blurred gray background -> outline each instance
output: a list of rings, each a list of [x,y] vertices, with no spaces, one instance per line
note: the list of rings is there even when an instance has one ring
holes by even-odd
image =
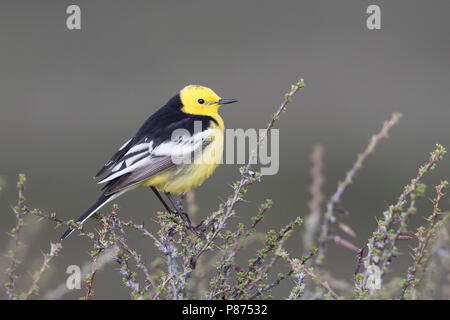
[[[359,236],[351,241],[360,248],[374,229],[386,203],[392,203],[437,142],[450,147],[450,41],[450,2],[446,0],[424,1],[401,0],[393,1],[260,1],[9,1],[0,3],[0,136],[1,146],[0,175],[6,184],[0,194],[0,251],[6,249],[9,239],[6,234],[15,221],[9,206],[15,203],[17,173],[25,173],[28,179],[26,194],[29,205],[49,212],[54,211],[64,219],[75,218],[98,197],[99,188],[91,178],[118,147],[131,137],[146,118],[184,86],[191,83],[209,86],[222,96],[239,98],[240,102],[223,108],[221,113],[228,128],[264,128],[285,92],[301,75],[307,86],[294,99],[280,119],[280,172],[249,190],[249,203],[238,206],[238,220],[246,223],[266,197],[274,200],[274,206],[259,230],[278,228],[298,215],[305,216],[308,210],[310,175],[310,151],[318,142],[325,147],[325,192],[329,198],[370,138],[393,111],[402,112],[404,116],[387,141],[383,141],[366,163],[344,195],[342,204],[350,213],[343,221],[356,230]],[[230,193],[229,184],[238,178],[237,165],[224,165],[196,192],[200,218],[217,207],[220,200]],[[49,241],[57,241],[62,231],[45,222],[37,229],[28,233],[27,254],[18,288],[29,288],[30,275],[40,263],[40,250],[47,251]],[[52,277],[43,279],[42,292],[48,291],[66,280],[65,268],[71,264],[81,264],[88,259],[89,244],[84,238],[73,236],[66,241],[60,257],[54,261]],[[148,190],[139,189],[118,199],[121,216],[154,227],[153,214],[162,207]],[[97,275],[96,298],[128,298],[128,289],[123,287],[115,265],[109,265]],[[326,266],[338,279],[351,279],[355,264],[355,253],[330,244]],[[77,3],[82,9],[82,31],[69,31],[66,27],[66,7]],[[371,31],[366,28],[366,8],[370,3],[381,6],[382,30]],[[450,162],[447,158],[426,181],[430,186],[449,176]],[[409,259],[407,254],[395,261],[395,273],[405,274]],[[289,242],[289,250],[299,252],[301,245],[298,231]],[[292,284],[288,281],[274,293],[281,298]],[[430,205],[425,199],[420,211],[423,216],[430,213]],[[82,289],[64,297],[76,298],[85,294]],[[142,250],[150,250],[148,242],[139,244]],[[89,221],[86,228],[93,228],[96,223]],[[417,216],[414,223],[423,221]]]

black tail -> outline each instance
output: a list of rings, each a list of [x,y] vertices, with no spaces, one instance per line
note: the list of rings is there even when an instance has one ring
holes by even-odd
[[[75,222],[75,223],[79,222],[83,223],[86,220],[99,209],[110,200],[111,196],[106,196],[103,194],[99,199],[82,214]],[[69,228],[68,228],[61,237],[61,241],[68,237],[74,230],[75,229]]]

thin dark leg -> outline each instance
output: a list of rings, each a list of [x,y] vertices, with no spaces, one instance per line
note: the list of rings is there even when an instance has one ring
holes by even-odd
[[[184,202],[186,198],[186,194],[182,194],[178,199],[176,203],[177,203],[177,207],[180,208],[182,207],[183,200]]]
[[[174,208],[175,208],[178,213],[178,214],[183,215],[187,218],[187,222],[188,221],[190,225],[191,223],[191,222],[188,216],[181,207],[180,203],[176,201],[175,200],[171,194],[167,192],[165,192],[166,195],[169,200]]]
[[[152,190],[163,205],[167,211],[171,213],[173,212],[169,207],[162,197],[159,192],[155,187],[151,187]]]
[[[193,226],[187,213],[182,209],[180,204],[176,201],[175,200],[171,194],[167,192],[165,192],[166,195],[169,200],[173,206],[177,211],[177,212],[185,221],[185,222],[189,229],[199,236],[201,235],[197,232],[198,227],[202,225],[202,223],[201,223],[197,226]]]
[[[151,187],[152,190],[163,205],[168,212],[180,215],[185,222],[188,228],[192,231],[197,235],[199,235],[197,231],[196,233],[196,228],[198,228],[201,224],[200,225],[196,227],[192,226],[192,224],[190,220],[188,215],[184,212],[179,204],[177,204],[170,193],[165,192],[165,193],[175,210],[172,210],[169,206],[164,200],[159,192],[155,187]]]

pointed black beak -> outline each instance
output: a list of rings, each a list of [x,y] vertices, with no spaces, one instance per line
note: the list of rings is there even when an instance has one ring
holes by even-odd
[[[229,104],[234,103],[239,101],[236,99],[223,98],[221,99],[216,103],[220,105],[226,104]]]

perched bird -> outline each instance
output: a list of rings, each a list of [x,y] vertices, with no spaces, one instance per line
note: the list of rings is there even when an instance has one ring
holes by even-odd
[[[129,140],[120,148],[94,177],[96,178],[106,174],[98,184],[104,184],[102,194],[97,201],[82,214],[75,222],[83,223],[93,214],[106,204],[128,191],[140,186],[150,187],[167,210],[172,213],[180,214],[190,228],[193,228],[187,216],[173,198],[171,194],[181,194],[199,185],[213,173],[222,158],[224,139],[224,123],[217,111],[221,105],[237,102],[236,99],[222,99],[211,89],[197,85],[189,85],[184,88],[145,121],[134,137]],[[163,191],[169,200],[174,210],[164,201],[159,191]],[[75,230],[68,228],[62,236],[61,241],[68,236]]]

